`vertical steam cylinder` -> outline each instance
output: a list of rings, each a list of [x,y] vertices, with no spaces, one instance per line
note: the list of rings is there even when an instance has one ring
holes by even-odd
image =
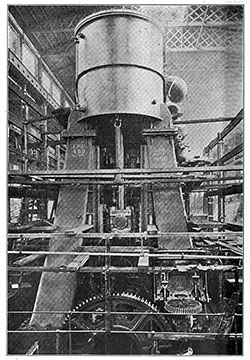
[[[87,17],[76,26],[75,36],[77,44],[77,55],[76,68],[78,101],[81,107],[85,108],[85,117],[97,116],[107,114],[130,114],[145,115],[160,118],[159,108],[158,104],[163,102],[164,86],[164,79],[162,74],[163,64],[163,36],[159,27],[150,19],[140,14],[124,10],[103,12]]]

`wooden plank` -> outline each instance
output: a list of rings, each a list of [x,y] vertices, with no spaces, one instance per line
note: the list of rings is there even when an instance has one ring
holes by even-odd
[[[70,235],[74,236],[72,235],[78,235],[82,233],[86,232],[90,230],[94,227],[93,225],[85,224],[83,225],[81,225],[81,226],[70,229],[65,230],[65,234],[70,236]]]
[[[144,252],[144,253],[140,255],[138,262],[138,267],[148,267],[149,265],[149,258],[148,254],[149,256],[148,252]]]
[[[49,115],[47,116],[43,116],[39,118],[40,117],[29,119],[27,121],[28,125],[30,123],[40,122],[45,120],[52,119],[52,118],[56,120],[56,119],[53,115]]]
[[[238,248],[238,247],[233,246],[226,243],[220,240],[221,241],[218,241],[215,243],[226,248],[227,249],[228,249],[234,253],[239,254],[237,255],[242,255],[243,257],[243,250]]]
[[[235,184],[227,186],[217,189],[213,190],[209,190],[205,192],[205,196],[209,197],[210,196],[217,196],[218,194],[222,194],[220,195],[224,196],[236,194],[239,194],[243,192],[243,184]],[[215,187],[214,184],[213,187]]]
[[[187,223],[189,224],[193,227],[208,228],[220,228],[224,227],[225,223],[219,222],[214,222],[216,221],[212,222],[213,221],[209,222],[203,222],[191,221]]]
[[[8,122],[18,127],[18,128],[23,129],[23,121],[25,120],[20,117],[17,117],[16,115],[9,111],[8,114]]]
[[[45,225],[41,225],[41,221],[38,220],[36,223],[31,223],[23,225],[11,224],[8,225],[8,232],[17,232],[18,234],[26,231],[35,232],[50,232],[55,231],[57,227],[54,226],[49,223],[49,221],[43,221],[43,224]]]
[[[32,223],[27,225],[21,226],[15,226],[9,227],[9,232],[13,232],[13,231],[17,232],[19,231],[21,232],[27,230],[27,231],[36,232],[41,232],[43,233],[39,235],[44,238],[44,236],[43,232],[47,233],[49,232],[50,233],[56,230],[58,228],[55,226],[35,226]],[[64,235],[70,236],[75,235],[79,235],[92,229],[93,225],[84,224],[84,225],[75,228],[69,229],[65,229],[65,234],[61,233],[62,237]],[[24,236],[26,237],[26,235],[24,232]],[[38,235],[36,234],[38,238],[39,234]],[[56,236],[59,234],[55,234]],[[33,210],[36,211],[38,210]]]
[[[90,255],[85,255],[81,254],[77,256],[73,259],[74,260],[67,265],[67,268],[76,270],[76,272],[79,268],[83,267],[90,257]]]
[[[25,355],[34,355],[36,352],[38,355],[39,346],[39,342],[37,341],[35,341],[33,345],[29,348]]]
[[[13,265],[24,266],[44,256],[43,254],[36,254],[32,255],[29,255],[25,257],[14,262]]]
[[[231,223],[225,223],[224,229],[225,228],[227,230],[235,232],[233,231],[243,231],[243,225],[239,224]]]

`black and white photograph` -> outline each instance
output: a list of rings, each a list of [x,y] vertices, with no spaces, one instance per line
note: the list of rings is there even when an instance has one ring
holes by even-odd
[[[6,34],[7,106],[5,117],[7,146],[6,207],[7,240],[6,251],[6,355],[18,356],[29,355],[65,356],[86,355],[189,355],[243,356],[245,343],[243,282],[244,268],[243,226],[244,212],[243,192],[244,166],[244,4],[239,2],[208,2],[148,4],[34,2],[18,2],[5,5]]]

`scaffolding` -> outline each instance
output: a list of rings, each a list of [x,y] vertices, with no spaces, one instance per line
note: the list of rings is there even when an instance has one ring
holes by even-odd
[[[205,340],[215,353],[226,351],[236,355],[242,354],[242,340],[243,224],[227,219],[227,196],[241,196],[243,189],[243,141],[226,150],[225,140],[243,121],[243,109],[236,116],[206,117],[172,121],[175,128],[180,125],[228,122],[227,126],[205,147],[204,154],[208,159],[213,157],[212,161],[188,161],[169,168],[146,168],[143,163],[147,145],[157,135],[172,144],[177,134],[177,129],[147,129],[141,134],[147,139],[139,148],[140,164],[132,168],[124,168],[123,160],[115,159],[117,169],[112,158],[106,169],[100,169],[101,147],[93,141],[97,132],[90,127],[79,132],[66,130],[68,117],[71,110],[65,103],[74,104],[56,79],[51,77],[49,88],[44,80],[48,71],[40,56],[36,54],[37,74],[27,68],[14,49],[8,51],[8,59],[10,71],[9,86],[11,107],[9,113],[9,158],[10,167],[8,175],[9,224],[8,239],[8,296],[11,304],[8,311],[8,330],[9,352],[16,353],[20,344],[27,355],[45,354],[90,354],[93,341],[100,341],[103,354],[113,354],[111,336],[125,335],[132,339],[128,354],[138,351],[153,354],[166,354],[170,344],[178,344],[178,349],[173,346],[175,354],[192,355],[193,349],[186,345],[193,341],[200,351]],[[171,53],[165,64],[165,70],[173,71],[173,75],[187,71],[208,70],[209,66],[204,49],[214,53],[214,59],[226,52],[236,52],[242,48],[242,6],[234,7],[234,12],[229,6],[194,5],[177,10],[167,7],[167,26],[164,38],[166,51]],[[33,307],[41,276],[48,274],[73,274],[80,281],[86,277],[94,290],[90,297],[82,289],[73,302],[82,301],[74,309],[64,311],[40,310]],[[108,232],[104,225],[105,203],[100,200],[102,186],[111,191],[118,191],[120,202],[129,187],[141,191],[143,204],[136,231],[129,230],[118,233]],[[153,187],[163,188],[164,184],[177,189],[184,206],[188,231],[162,232],[154,225],[153,210]],[[82,201],[86,202],[86,218],[80,227],[57,227],[54,220],[59,198],[59,191],[72,188],[87,189]],[[193,308],[173,308],[170,304],[161,305],[169,287],[169,274],[189,275],[197,299],[199,290],[204,304],[203,312],[193,299]],[[66,139],[81,135],[85,139],[90,151],[89,159],[94,163],[94,150],[96,153],[95,166],[85,169],[65,170]],[[81,13],[70,19],[61,8],[61,23],[55,18],[54,41],[60,32],[71,33],[72,25]],[[50,40],[46,34],[51,28],[51,19],[42,24],[33,16],[35,23],[28,28],[34,38]],[[56,328],[48,325],[45,329],[34,326],[30,320],[40,315],[63,320],[63,326]],[[139,284],[135,281],[130,284],[130,275],[136,277],[141,282],[147,278],[152,282],[151,293],[144,297],[133,291]],[[217,281],[214,297],[218,296],[221,306],[211,310],[207,306],[212,302],[208,290],[208,280],[214,273]],[[67,42],[59,46],[41,50],[41,55],[50,56],[57,50],[60,55],[71,51],[71,46]],[[128,289],[113,292],[113,278],[127,275]],[[188,239],[191,247],[163,248],[173,239]],[[115,125],[116,157],[123,139],[117,119]],[[231,298],[223,299],[224,279],[235,291]],[[60,244],[60,240],[68,244],[66,249],[50,248],[50,242]],[[22,35],[28,41],[19,28],[20,51],[23,51]],[[225,59],[218,67],[222,72],[228,63]],[[192,51],[199,53],[194,62],[189,55]],[[57,261],[52,265],[48,265],[47,259],[52,256]],[[147,231],[142,231],[142,221],[148,222]],[[61,113],[56,112],[59,102],[63,108]],[[193,205],[199,203],[194,217]],[[205,286],[199,284],[199,273]],[[12,27],[18,28],[11,16]],[[56,87],[62,92],[58,98]],[[68,197],[65,201],[65,213],[67,209]],[[79,334],[83,339],[79,345],[78,338]],[[62,64],[59,72],[66,67]],[[123,308],[118,307],[119,300]],[[65,263],[64,258],[71,259]],[[34,15],[30,6],[29,11]]]
[[[192,272],[196,270],[207,274],[211,272],[223,272],[237,287],[240,294],[241,290],[243,263],[243,253],[242,228],[227,232],[227,224],[222,221],[211,221],[197,224],[192,226],[198,226],[205,231],[199,232],[175,233],[127,233],[119,234],[91,232],[92,225],[86,225],[79,229],[66,229],[62,232],[57,232],[57,228],[52,226],[42,227],[33,227],[31,232],[21,227],[12,230],[9,236],[9,274],[14,274],[18,279],[25,278],[25,273],[43,273],[47,272],[56,273],[98,274],[104,278],[104,293],[100,295],[105,308],[100,310],[86,311],[77,308],[70,312],[63,313],[68,328],[54,330],[14,329],[9,329],[8,333],[15,337],[21,334],[40,335],[48,339],[49,335],[53,334],[51,346],[52,352],[56,354],[65,353],[60,344],[67,342],[69,354],[74,353],[72,349],[72,337],[79,333],[103,334],[107,337],[113,334],[146,334],[151,344],[151,353],[156,354],[163,350],[167,341],[180,341],[184,339],[199,341],[204,340],[227,339],[234,354],[241,353],[242,341],[242,303],[238,303],[236,312],[233,318],[233,330],[229,333],[217,332],[170,332],[144,331],[136,330],[136,326],[130,330],[116,330],[112,326],[117,316],[122,316],[120,312],[112,311],[112,302],[115,296],[111,294],[110,277],[115,274],[159,274],[165,271]],[[114,184],[117,176],[128,185],[135,184],[139,186],[145,183],[179,182],[184,185],[192,184],[195,188],[202,183],[206,191],[206,185],[219,189],[228,181],[242,181],[242,166],[228,165],[216,166],[153,170],[147,169],[107,170],[74,171],[41,171],[17,173],[13,172],[9,174],[12,183],[16,183],[18,178],[19,184],[36,186],[36,182],[46,187],[65,186],[76,184]],[[192,249],[167,250],[154,248],[154,239],[173,237],[190,236],[193,245]],[[71,251],[61,252],[48,250],[48,240],[54,238],[66,238],[70,241],[77,239],[88,239],[89,245],[76,247]],[[89,328],[78,328],[74,319],[75,314],[82,314],[101,316],[105,324],[105,329]],[[158,316],[162,316],[167,323],[172,316],[183,318],[183,314],[165,312],[132,312],[137,321],[138,325],[143,321],[152,321]],[[60,256],[69,254],[73,260],[66,266],[60,266],[48,267],[40,262],[48,255]],[[129,258],[136,259],[136,265],[130,267],[110,265],[113,258]],[[221,319],[227,315],[218,312],[212,313],[200,313],[184,314],[190,317],[191,321],[193,317]],[[138,246],[130,247],[111,244],[118,239],[137,239]],[[8,316],[28,316],[33,315],[34,311],[10,311]],[[39,340],[36,341],[26,353],[39,352]],[[89,266],[87,261],[91,258],[99,258],[99,265]],[[175,265],[167,266],[163,264],[167,260],[175,260]],[[179,260],[189,262],[185,265],[178,265]],[[18,289],[22,289],[22,280],[19,280]],[[152,265],[157,259],[158,265]],[[110,351],[107,347],[106,354]],[[217,175],[222,173],[223,177]]]
[[[60,313],[65,317],[65,328],[53,330],[11,329],[7,330],[13,340],[17,336],[29,333],[33,336],[43,336],[51,343],[50,348],[54,354],[66,353],[61,344],[67,342],[69,355],[75,352],[72,338],[79,333],[88,334],[103,334],[106,338],[115,334],[143,334],[151,344],[151,354],[157,354],[164,350],[166,342],[187,340],[227,341],[233,354],[240,354],[242,350],[242,300],[238,303],[235,315],[231,318],[233,330],[229,333],[219,332],[172,331],[137,330],[136,326],[129,330],[117,330],[113,328],[117,316],[121,316],[122,312],[112,311],[112,303],[115,299],[110,287],[110,278],[115,274],[159,274],[163,272],[192,272],[196,270],[205,274],[218,271],[224,273],[229,282],[233,283],[241,294],[243,265],[243,226],[225,222],[225,197],[229,194],[242,193],[243,171],[242,165],[224,164],[223,158],[229,154],[223,155],[221,149],[222,140],[239,124],[243,117],[242,110],[230,123],[206,148],[206,152],[217,146],[217,160],[209,166],[194,166],[159,169],[102,169],[80,171],[61,170],[9,171],[10,196],[16,192],[24,198],[33,191],[37,199],[46,189],[47,199],[56,199],[60,187],[87,185],[118,185],[143,187],[147,184],[177,183],[182,186],[187,214],[190,214],[190,195],[201,190],[208,199],[218,198],[217,219],[215,221],[213,211],[208,207],[208,220],[195,222],[190,220],[190,231],[186,233],[129,233],[115,234],[102,232],[93,234],[91,224],[84,225],[80,228],[66,229],[62,232],[58,232],[57,228],[51,224],[18,225],[9,229],[8,270],[10,277],[14,276],[11,285],[11,293],[20,291],[25,283],[25,274],[58,273],[99,274],[105,280],[104,292],[100,296],[100,303],[105,306],[99,310],[86,311],[77,308],[73,311]],[[167,250],[154,248],[154,244],[156,237],[160,243],[160,238],[178,237],[189,236],[193,245],[192,249]],[[89,245],[79,246],[70,251],[48,251],[49,239],[67,238],[69,242],[78,239],[88,239]],[[183,318],[183,315],[164,311],[148,312],[136,310],[133,314],[138,325],[143,321],[152,321],[161,315],[167,323],[172,316]],[[74,318],[75,314],[100,316],[105,324],[104,329],[77,327],[77,322]],[[70,254],[72,261],[66,266],[58,266],[48,267],[42,263],[47,255],[61,256]],[[221,319],[230,315],[218,312],[212,312],[186,314],[192,323],[192,318]],[[40,340],[36,338],[32,346],[27,350],[27,354],[36,354],[43,348],[44,338]],[[21,316],[21,318],[28,318],[37,311],[31,310],[19,311],[9,311],[9,317]],[[111,259],[135,259],[134,266],[111,265]],[[130,247],[114,244],[119,239],[136,239],[138,245]],[[88,266],[88,259],[100,259],[96,266]],[[166,266],[165,262],[173,260],[176,264]],[[178,265],[178,261],[188,261],[187,265]],[[106,347],[104,352],[109,353],[110,349]],[[131,294],[120,295],[130,298]],[[235,156],[235,151],[230,153]]]

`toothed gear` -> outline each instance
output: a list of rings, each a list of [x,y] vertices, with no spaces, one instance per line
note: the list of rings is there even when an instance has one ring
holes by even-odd
[[[158,313],[158,309],[147,300],[139,297],[132,293],[123,293],[119,294],[113,294],[110,296],[111,312],[119,312],[119,314],[114,314],[110,316],[111,323],[111,331],[127,331],[130,333],[121,333],[111,334],[109,352],[114,354],[117,353],[123,354],[128,353],[134,354],[139,353],[149,354],[152,343],[147,334],[137,333],[141,331],[148,331],[157,332],[170,331],[169,324],[167,325],[163,316]],[[73,310],[66,318],[64,324],[65,329],[71,327],[72,333],[72,349],[73,353],[101,354],[105,353],[105,333],[95,332],[97,330],[105,331],[105,296],[98,296],[84,301],[78,305],[78,314]],[[92,330],[92,333],[78,332],[78,333],[73,330]],[[128,350],[129,345],[132,350]],[[84,312],[93,312],[87,314]],[[123,345],[124,349],[120,349]]]
[[[169,312],[180,314],[200,313],[202,310],[202,305],[199,301],[191,299],[171,299],[165,303],[165,309]]]

